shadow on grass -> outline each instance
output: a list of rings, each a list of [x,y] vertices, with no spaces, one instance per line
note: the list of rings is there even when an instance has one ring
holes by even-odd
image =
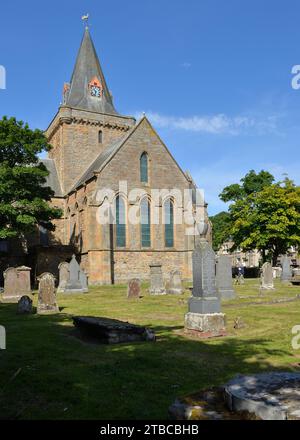
[[[55,315],[32,315],[16,316],[16,305],[1,304],[1,312],[0,324],[3,317],[7,332],[7,350],[0,350],[0,402],[1,412],[0,419],[130,419],[166,419],[168,407],[176,397],[192,393],[207,387],[220,385],[239,373],[243,374],[274,370],[274,361],[289,356],[290,351],[280,348],[275,348],[270,340],[264,338],[240,339],[236,337],[224,337],[211,340],[201,340],[189,339],[180,334],[182,327],[175,325],[150,325],[158,336],[157,342],[126,343],[115,345],[86,344],[73,336],[72,316],[62,313]]]

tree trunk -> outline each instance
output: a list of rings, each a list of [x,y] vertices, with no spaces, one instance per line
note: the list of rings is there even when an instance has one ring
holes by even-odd
[[[272,264],[274,268],[277,264],[277,258],[278,260],[279,253],[278,249],[275,249],[272,256]]]

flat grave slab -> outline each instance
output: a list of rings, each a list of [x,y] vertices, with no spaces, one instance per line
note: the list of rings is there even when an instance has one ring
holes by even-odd
[[[175,401],[169,408],[169,413],[172,419],[181,420],[300,420],[300,373],[282,372],[270,372],[268,373],[257,374],[246,376],[238,375],[221,387],[215,387],[203,390],[187,396],[178,398]]]
[[[224,388],[226,402],[231,411],[247,411],[264,420],[300,420],[300,373],[280,372],[271,372],[248,376],[237,376],[226,384]]]
[[[73,319],[73,323],[80,332],[83,337],[91,338],[96,342],[107,344],[114,344],[130,342],[147,341],[156,341],[155,333],[151,330],[145,327],[113,319],[100,317],[76,316]]]

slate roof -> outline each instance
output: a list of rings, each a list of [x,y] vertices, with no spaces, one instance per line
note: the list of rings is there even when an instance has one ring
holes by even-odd
[[[41,159],[41,161],[45,166],[49,172],[49,175],[47,176],[45,186],[49,186],[54,192],[55,197],[62,197],[63,195],[61,187],[59,180],[55,162],[53,159],[45,158],[46,159]]]
[[[94,45],[91,38],[88,27],[86,28],[84,34],[78,54],[74,70],[71,79],[69,92],[66,100],[65,105],[75,108],[103,113],[114,114],[118,114],[114,107],[112,100],[112,97],[107,86]],[[89,82],[96,76],[101,82],[103,89],[103,94],[101,98],[91,97],[89,90]]]

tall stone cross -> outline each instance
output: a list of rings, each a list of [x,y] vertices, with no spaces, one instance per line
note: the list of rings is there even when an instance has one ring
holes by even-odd
[[[197,241],[197,244],[192,256],[193,264],[193,285],[192,296],[189,300],[188,307],[188,312],[185,316],[185,329],[189,332],[193,332],[199,336],[204,338],[224,335],[226,331],[225,328],[225,316],[221,311],[221,305],[220,298],[217,293],[216,285],[215,264],[215,254],[210,243],[204,237]]]

